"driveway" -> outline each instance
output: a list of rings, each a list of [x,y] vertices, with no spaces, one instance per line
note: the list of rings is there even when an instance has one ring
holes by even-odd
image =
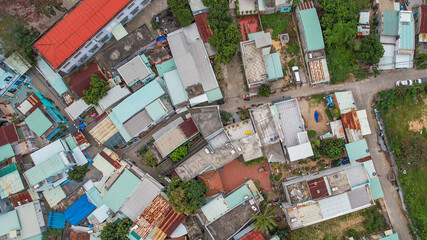
[[[227,111],[231,113],[237,111],[237,107],[246,106],[267,102],[284,97],[290,97],[295,98],[308,96],[316,94],[328,94],[335,91],[350,90],[352,91],[359,109],[367,109],[368,117],[372,120],[369,122],[373,133],[367,136],[366,139],[378,174],[382,176],[380,180],[384,193],[384,202],[388,211],[391,223],[393,227],[398,233],[400,239],[413,239],[408,227],[408,221],[403,211],[400,199],[395,187],[388,180],[386,176],[391,169],[391,164],[387,159],[384,153],[380,151],[377,141],[378,136],[376,129],[376,124],[371,107],[373,96],[379,91],[389,89],[395,87],[395,81],[405,79],[415,79],[427,76],[427,70],[417,70],[409,69],[407,70],[396,70],[392,73],[383,72],[380,76],[362,81],[335,85],[325,85],[314,88],[306,87],[285,92],[278,92],[272,95],[268,98],[256,97],[251,99],[251,101],[244,101],[241,96],[234,96],[226,99],[226,103],[220,106],[221,110]]]

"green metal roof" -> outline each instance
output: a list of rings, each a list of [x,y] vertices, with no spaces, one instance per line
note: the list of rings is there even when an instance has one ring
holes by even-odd
[[[117,212],[126,200],[136,188],[141,181],[141,180],[128,170],[126,169],[116,181],[105,195],[103,200],[105,205],[107,205],[113,212]]]
[[[283,78],[283,72],[281,64],[280,57],[278,53],[274,53],[270,54],[264,55],[264,61],[268,76],[268,77],[270,81],[280,79],[278,78]]]
[[[398,34],[399,15],[399,11],[389,10],[385,10],[383,11],[382,12],[382,22],[383,24],[382,35],[386,35],[397,36]]]
[[[93,187],[89,189],[86,194],[96,207],[101,207],[103,204],[102,198],[99,191],[94,187]]]
[[[133,240],[139,240],[142,238],[133,231],[131,232],[127,235],[128,239]]]
[[[262,31],[258,32],[248,34],[248,39],[251,40],[255,40],[255,36],[259,35],[263,35],[265,33]]]
[[[113,35],[117,41],[118,41],[127,35],[128,35],[128,33],[121,23],[117,24],[114,28],[113,26],[112,33]]]
[[[150,117],[155,121],[159,119],[161,117],[166,113],[166,111],[162,105],[159,100],[157,100],[151,103],[145,108]]]
[[[39,136],[42,136],[47,130],[53,126],[53,123],[43,114],[42,110],[38,108],[25,119],[25,121],[29,128],[35,133]]]
[[[45,78],[51,85],[58,94],[61,95],[68,91],[68,89],[63,80],[61,76],[50,68],[50,67],[40,56],[37,60],[38,67],[43,74]]]
[[[32,186],[33,186],[46,179],[47,178],[56,174],[65,168],[65,165],[62,160],[59,154],[55,154],[55,155],[51,157],[30,169],[25,172],[24,174],[27,179]]]
[[[164,76],[165,83],[168,90],[169,95],[173,105],[175,106],[188,100],[188,95],[183,85],[178,72],[177,70],[172,70],[172,71],[165,73]]]
[[[24,190],[24,186],[18,170],[15,164],[12,164],[0,170],[0,197],[3,199],[11,195],[21,191]]]
[[[164,73],[178,69],[176,67],[176,65],[174,60],[173,58],[169,60],[160,64],[156,65],[156,67],[158,74],[159,77],[163,77]]]
[[[70,149],[74,149],[74,148],[78,147],[74,140],[74,139],[71,135],[67,137],[66,136],[65,140],[68,145]]]
[[[380,239],[382,240],[399,240],[399,238],[397,233],[395,233],[391,235],[383,238]]]
[[[0,162],[10,158],[14,156],[15,156],[14,150],[13,149],[10,143],[7,144],[2,146],[0,146]]]
[[[218,100],[223,99],[223,96],[219,87],[214,89],[213,89],[206,92],[205,92],[207,96],[209,104],[210,103],[211,103]]]
[[[370,156],[369,150],[365,139],[364,139],[349,143],[345,145],[345,146],[349,159],[352,164],[357,162],[356,161],[356,160],[364,158]]]
[[[0,236],[6,235],[7,234],[12,231],[16,230],[20,230],[21,228],[17,212],[18,211],[14,210],[3,214],[0,214]]]
[[[299,10],[299,6],[297,9],[301,17],[301,20],[303,25],[305,37],[307,44],[308,51],[310,51],[319,50],[324,48],[324,42],[320,24],[317,13],[315,8],[312,8],[303,10]]]
[[[139,112],[155,100],[160,97],[165,93],[158,81],[152,81],[125,99],[119,104],[113,108],[111,114],[114,114],[118,121],[123,123]]]
[[[400,44],[399,49],[404,50],[414,50],[415,48],[415,29],[414,22],[412,21],[407,24],[400,24]]]
[[[225,198],[225,201],[229,208],[232,209],[240,204],[244,201],[244,197],[247,196],[252,196],[251,192],[250,191],[246,184],[241,187]]]
[[[383,191],[381,186],[380,181],[378,177],[375,177],[370,179],[370,186],[373,198],[375,200],[379,199],[384,197]]]
[[[48,190],[43,191],[43,195],[51,208],[55,207],[61,200],[66,198],[66,195],[62,188],[59,186],[56,187]]]

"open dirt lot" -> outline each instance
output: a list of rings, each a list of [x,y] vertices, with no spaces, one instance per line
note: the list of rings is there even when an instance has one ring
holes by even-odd
[[[325,112],[325,106],[323,102],[321,103],[314,103],[314,101],[311,101],[305,98],[301,98],[298,102],[300,109],[302,115],[305,122],[306,128],[306,130],[314,130],[317,132],[317,136],[323,135],[324,134],[330,131],[330,129],[328,125],[327,126],[328,118]],[[316,122],[314,116],[315,111],[319,112],[320,117],[319,118],[319,122]]]

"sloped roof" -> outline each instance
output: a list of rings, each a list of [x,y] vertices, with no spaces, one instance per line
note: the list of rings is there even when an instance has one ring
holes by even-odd
[[[184,220],[187,217],[183,214],[182,214],[175,212],[173,209],[167,213],[163,220],[162,220],[158,226],[158,228],[168,236],[170,237],[172,234],[177,228]]]
[[[348,156],[351,163],[356,163],[357,160],[367,159],[371,159],[370,153],[368,148],[367,143],[365,139],[364,139],[346,144],[345,146],[347,153]]]
[[[427,33],[427,5],[422,5],[420,6],[421,10],[419,14],[420,14],[420,20],[418,21],[421,21],[420,26],[420,33]]]
[[[74,102],[64,109],[65,111],[72,120],[74,120],[78,119],[80,115],[93,106],[94,105],[89,105],[85,102],[83,98],[80,99]]]
[[[80,97],[84,97],[83,92],[84,90],[88,90],[90,88],[90,84],[91,76],[93,74],[97,76],[101,79],[106,81],[107,80],[105,76],[101,71],[99,67],[96,63],[93,63],[83,71],[78,74],[70,80],[70,84],[73,91]]]
[[[81,222],[84,219],[93,211],[96,209],[96,206],[89,202],[88,198],[86,194],[85,194],[81,197],[68,208],[64,213],[66,220],[70,223],[75,226]]]
[[[389,10],[385,10],[381,12],[382,16],[382,35],[386,35],[397,36],[398,34],[399,15],[399,11]]]
[[[9,124],[11,125],[4,126],[0,128],[0,146],[2,146],[8,143],[12,143],[18,141],[18,137],[15,126],[13,124]]]
[[[264,55],[264,61],[269,80],[273,80],[284,77],[282,67],[279,54],[277,53],[274,53],[270,54]]]
[[[39,225],[38,218],[36,213],[36,209],[34,205],[35,202],[31,202],[17,207],[16,208],[21,226],[20,234],[21,234],[22,239],[28,239],[32,237],[34,237],[41,234],[41,230]]]
[[[164,74],[171,71],[176,70],[176,65],[174,59],[172,58],[160,64],[158,64],[155,66],[157,70],[158,74],[159,77],[163,77],[163,73]]]
[[[179,74],[177,70],[173,70],[164,74],[164,79],[170,98],[173,105],[175,106],[186,101],[188,101],[188,95],[180,78]]]
[[[154,200],[144,211],[136,220],[135,223],[138,227],[133,231],[137,234],[142,238],[145,239],[148,235],[167,213],[173,209],[169,204],[167,200],[160,195],[158,195]]]
[[[31,114],[25,119],[25,121],[29,128],[35,133],[39,136],[41,136],[49,129],[53,126],[53,124],[45,115],[42,111],[38,108]]]
[[[51,208],[53,208],[62,200],[66,198],[66,195],[62,188],[63,187],[58,186],[57,187],[43,191],[43,195]]]
[[[265,240],[265,239],[262,235],[258,230],[254,230],[252,231],[248,234],[246,235],[242,238],[239,240]]]
[[[104,197],[104,204],[108,206],[113,212],[117,212],[131,194],[137,187],[141,180],[128,170],[125,170],[112,186]]]
[[[207,43],[210,37],[213,36],[213,32],[210,28],[207,23],[207,18],[209,14],[207,11],[206,13],[202,13],[200,14],[194,15],[195,22],[197,26],[199,33],[203,42],[203,43]]]
[[[200,180],[204,183],[207,188],[206,196],[210,196],[215,195],[219,193],[224,192],[224,188],[222,182],[221,177],[218,171],[214,171],[214,172],[207,173],[199,175],[198,178]]]
[[[21,191],[24,190],[24,184],[23,186],[22,180],[15,164],[12,164],[0,170],[0,195],[1,199],[3,199],[13,194]]]
[[[21,227],[16,209],[12,211],[2,214],[0,214],[0,227],[1,225],[0,232],[0,236],[6,235],[7,234],[12,231],[21,229]]]
[[[306,2],[298,6],[297,10],[301,17],[302,25],[303,25],[306,42],[308,51],[311,51],[323,49],[325,47],[322,33],[318,16],[316,10],[311,2]]]
[[[7,159],[12,157],[16,155],[15,154],[11,144],[8,143],[8,144],[1,146],[0,147],[0,162]]]
[[[105,111],[110,107],[121,100],[129,95],[130,93],[129,89],[126,87],[122,87],[119,85],[116,86],[109,90],[106,96],[99,100],[98,104],[100,108],[104,111]]]
[[[29,183],[29,184],[33,186],[47,178],[54,175],[60,171],[65,167],[64,163],[61,158],[59,154],[57,154],[44,161],[30,169],[25,172],[24,174]]]
[[[92,136],[99,144],[103,144],[115,134],[119,131],[118,130],[108,115],[105,114],[100,120],[92,122],[95,125],[91,128],[87,128]],[[91,126],[92,124],[88,125]]]
[[[39,98],[35,93],[33,93],[23,101],[17,108],[17,109],[21,111],[21,113],[25,115],[28,112],[32,113],[35,110],[43,105],[43,104]]]
[[[58,68],[62,64],[107,23],[122,9],[132,0],[87,0],[83,1],[56,24],[35,42],[34,46],[54,68]]]

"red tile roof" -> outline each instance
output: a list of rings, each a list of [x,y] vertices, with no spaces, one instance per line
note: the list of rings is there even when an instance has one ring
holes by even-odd
[[[308,181],[307,181],[312,199],[316,199],[325,197],[329,196],[324,178],[322,177],[320,178],[315,179]]]
[[[171,235],[184,220],[187,217],[184,215],[176,212],[172,209],[165,217],[160,223],[158,226],[158,228],[168,236],[172,236]]]
[[[71,232],[70,235],[70,240],[88,240],[90,239],[90,235],[87,233],[79,233]]]
[[[41,37],[37,41],[34,46],[55,69],[58,69],[61,65],[106,24],[128,4],[132,0],[84,0]]]
[[[9,196],[9,200],[14,207],[15,207],[31,202],[33,202],[33,200],[29,192],[27,191],[20,193],[14,195],[10,197]]]
[[[224,189],[220,174],[219,173],[218,171],[213,171],[215,172],[212,172],[200,175],[198,177],[199,180],[203,181],[203,182],[208,189],[207,193],[206,191],[206,196],[210,196],[215,195],[219,193],[224,192]]]
[[[420,18],[420,33],[427,33],[427,5],[421,5]]]
[[[304,10],[314,8],[313,2],[311,1],[307,2],[304,2],[299,5],[300,10]]]
[[[198,133],[198,130],[192,118],[190,118],[179,124],[179,127],[187,138],[189,138],[193,136]]]
[[[113,159],[103,151],[102,152],[101,150],[100,155],[106,160],[113,166],[117,169],[119,169],[121,167],[120,163],[119,163]]]
[[[31,113],[37,109],[38,108],[42,106],[43,104],[39,98],[36,94],[32,93],[26,100],[32,104],[32,108],[28,111]]]
[[[14,125],[13,124],[9,124],[11,125],[4,126],[0,128],[0,146],[7,145],[5,144],[12,143],[18,141],[18,136]]]
[[[265,239],[262,235],[258,230],[254,230],[252,231],[248,234],[246,235],[242,238],[239,240],[265,240]]]
[[[72,135],[76,142],[77,142],[77,146],[80,146],[84,144],[89,144],[88,140],[86,138],[83,134],[83,133],[79,131],[76,131],[72,133]]]
[[[210,14],[206,12],[207,13],[204,13],[198,14],[194,16],[195,22],[197,26],[198,30],[203,42],[207,44],[208,40],[213,34],[212,30],[210,28],[207,23],[207,16]]]
[[[90,78],[92,74],[93,74],[97,75],[100,79],[107,80],[107,79],[104,75],[100,70],[99,66],[95,63],[94,63],[82,72],[77,75],[70,80],[70,84],[72,88],[77,94],[80,97],[84,97],[83,92],[84,90],[88,90],[90,87]]]

